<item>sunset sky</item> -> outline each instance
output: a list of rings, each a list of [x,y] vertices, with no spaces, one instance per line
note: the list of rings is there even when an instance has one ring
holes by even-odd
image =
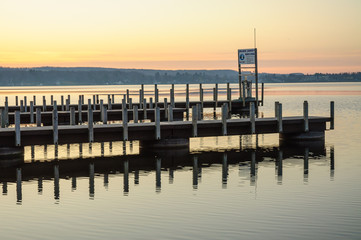
[[[234,0],[160,0],[156,1],[146,0],[121,1],[116,0],[0,0],[0,66],[9,67],[65,66],[73,67],[80,66],[126,68],[179,69],[237,69],[237,49],[254,47],[253,32],[257,28],[257,43],[260,72],[279,73],[350,72],[361,71],[361,0],[256,0],[252,1]]]

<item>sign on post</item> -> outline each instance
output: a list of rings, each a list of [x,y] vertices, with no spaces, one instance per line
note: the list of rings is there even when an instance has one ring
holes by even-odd
[[[239,49],[238,52],[238,58],[239,64],[255,64],[256,62],[255,57],[256,59],[256,49]]]

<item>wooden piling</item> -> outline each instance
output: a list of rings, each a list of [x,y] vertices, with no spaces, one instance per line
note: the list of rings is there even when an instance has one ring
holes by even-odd
[[[127,103],[130,103],[130,93],[128,88],[126,91],[126,95]]]
[[[155,139],[157,140],[161,139],[161,135],[160,122],[160,111],[159,107],[156,107],[155,110],[155,114],[154,112],[155,118]]]
[[[143,118],[144,120],[147,119],[147,103],[145,97],[143,100]]]
[[[114,104],[115,102],[115,95],[113,93],[112,96],[111,103]]]
[[[334,107],[334,101],[331,101],[330,104],[330,119],[331,117],[330,125],[330,129],[334,129],[334,120],[335,116]]]
[[[129,109],[132,109],[133,108],[132,99],[133,98],[129,98]]]
[[[174,84],[173,85],[172,84],[173,88],[170,89],[170,103],[172,107],[175,107],[174,90]]]
[[[168,119],[168,107],[167,98],[164,98],[164,106],[165,118]]]
[[[64,111],[65,110],[64,105],[64,97],[62,94],[61,99],[61,111]]]
[[[15,146],[21,146],[21,138],[20,121],[20,111],[15,111],[15,120],[14,118],[15,122]]]
[[[309,119],[308,106],[308,102],[306,101],[304,101],[303,106],[303,113],[304,127],[304,131],[307,132],[309,131]]]
[[[277,114],[278,116],[278,109],[279,103],[277,100],[275,103],[275,118],[278,118]]]
[[[66,111],[70,111],[70,100],[68,99],[66,99]]]
[[[154,98],[150,97],[149,102],[149,109],[153,109],[153,99]]]
[[[30,123],[34,123],[34,106],[33,101],[30,101]]]
[[[53,144],[58,144],[58,117],[57,102],[55,101],[53,101],[53,105],[52,118],[53,134]]]
[[[254,102],[251,102],[250,105],[250,116],[251,130],[251,134],[255,134],[255,106]]]
[[[75,125],[76,124],[75,111],[75,107],[70,107],[70,125]]]
[[[262,83],[262,90],[261,94],[262,100],[262,106],[264,106],[264,83]]]
[[[27,98],[28,97],[24,96],[24,111],[27,112],[28,111],[27,106]]]
[[[173,120],[173,107],[170,105],[168,108],[168,122],[172,122]]]
[[[23,100],[20,100],[20,112],[24,112],[24,105]]]
[[[93,110],[96,110],[96,96],[95,95],[91,96],[93,97]]]
[[[51,97],[51,105],[53,105],[54,99],[52,94]]]
[[[278,125],[278,129],[279,133],[282,133],[283,131],[282,116],[282,104],[280,103],[279,102],[278,107],[277,119]]]
[[[157,107],[159,100],[159,92],[157,86],[157,84],[155,84],[154,87],[154,97],[155,107]]]
[[[123,130],[123,141],[128,141],[128,115],[127,108],[123,108],[122,110],[122,114]]]
[[[82,122],[82,108],[81,99],[79,99],[78,102],[78,123],[81,124]]]
[[[144,84],[141,84],[141,94],[142,92],[141,97],[141,102],[143,102],[144,97],[145,99],[144,88]]]
[[[134,123],[138,123],[138,107],[139,106],[135,105],[133,107],[133,119]]]
[[[18,101],[18,96],[15,96],[15,102],[17,107],[18,105],[19,102]]]
[[[100,113],[104,112],[103,111],[104,106],[103,99],[101,99],[100,102]],[[102,114],[100,117],[101,122],[103,119],[102,118]]]
[[[108,109],[111,110],[112,110],[112,102],[111,97],[112,96],[108,95]]]
[[[192,105],[192,134],[193,132],[192,136],[194,137],[197,137],[198,133],[197,134],[197,129],[198,113],[198,105],[194,105],[193,107]]]
[[[8,112],[9,114],[8,103],[8,98],[6,95],[5,100],[5,116],[4,114],[5,118],[6,126],[9,126],[9,119]]]
[[[33,95],[33,100],[34,106],[38,105],[36,103],[36,95]]]
[[[143,101],[143,97],[142,99],[143,94],[141,88],[139,91],[139,108],[142,109],[143,107],[142,105]]]
[[[53,144],[58,144],[58,113],[57,109],[54,109],[52,114],[53,122]]]
[[[41,108],[36,108],[36,125],[37,127],[41,127]]]
[[[189,84],[186,84],[186,118],[188,122],[189,119]]]
[[[228,106],[225,102],[222,106],[222,135],[225,136],[227,135],[227,126],[228,110]]]
[[[90,143],[94,142],[94,137],[93,120],[93,110],[90,108],[88,108],[88,140]]]
[[[6,126],[6,122],[5,109],[4,108],[0,108],[1,122],[1,128],[5,128]]]
[[[107,107],[105,106],[104,105],[103,110],[101,113],[102,117],[100,118],[102,118],[102,122],[103,124],[107,124]]]

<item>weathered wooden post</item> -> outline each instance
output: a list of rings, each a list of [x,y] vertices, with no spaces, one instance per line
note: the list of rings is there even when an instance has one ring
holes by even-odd
[[[173,107],[170,105],[168,108],[168,122],[172,122],[173,120]]]
[[[172,107],[175,107],[174,90],[174,84],[171,85],[173,86],[170,90],[170,103]]]
[[[197,137],[198,133],[197,129],[198,113],[198,104],[193,106],[192,107],[192,135],[193,137]]]
[[[196,107],[197,105],[197,112],[198,120],[202,120],[203,117],[202,114],[201,104],[197,104]]]
[[[24,96],[24,110],[26,113],[28,109],[27,108],[27,98],[28,97]]]
[[[222,135],[225,136],[227,135],[227,124],[228,110],[228,106],[225,102],[222,106]]]
[[[255,134],[255,107],[254,102],[251,102],[250,105],[250,116],[251,130],[251,134]]]
[[[53,144],[57,145],[58,143],[58,119],[57,102],[55,101],[53,101],[53,106],[52,117],[53,133]]]
[[[23,100],[20,100],[20,112],[24,112],[24,107]]]
[[[198,117],[200,118],[198,119],[203,119],[203,113],[204,101],[203,97],[204,93],[202,86],[202,84],[200,84],[200,106],[199,104],[200,108],[200,113]]]
[[[34,106],[33,101],[30,101],[30,123],[34,123]]]
[[[81,99],[79,99],[78,102],[78,123],[81,124],[82,122],[82,108]]]
[[[189,103],[189,84],[186,84],[186,118],[188,122],[189,118],[189,106],[190,108]]]
[[[144,120],[147,119],[147,103],[145,97],[143,100],[143,118]]]
[[[123,130],[123,141],[128,141],[128,115],[127,108],[123,108],[122,110],[122,114]]]
[[[330,129],[334,129],[334,120],[335,116],[334,107],[334,101],[331,101],[330,104],[330,119],[331,117],[330,125]]]
[[[139,106],[135,105],[133,107],[133,119],[134,123],[138,123],[138,107]]]
[[[115,96],[116,95],[112,94],[112,98],[111,103],[114,104],[115,102]]]
[[[111,110],[112,110],[112,101],[110,95],[108,95],[108,109]]]
[[[149,109],[153,109],[153,99],[151,96],[149,99]]]
[[[101,99],[100,102],[100,113],[104,112],[103,111],[104,106],[103,99]],[[102,114],[100,117],[101,122],[103,119],[102,118]]]
[[[157,86],[157,84],[155,84],[154,87],[154,95],[155,107],[159,106],[158,105],[159,99],[159,94]]]
[[[70,99],[68,99],[70,98],[66,99],[66,111],[70,111]]]
[[[41,108],[36,108],[36,123],[37,127],[41,127]]]
[[[278,109],[279,103],[277,100],[275,103],[275,118],[278,118]]]
[[[33,100],[34,106],[38,105],[36,103],[36,95],[33,95]]]
[[[141,84],[141,94],[142,92],[141,97],[143,103],[143,99],[145,98],[144,88],[144,84]]]
[[[75,111],[75,107],[70,107],[70,125],[75,125],[76,124]]]
[[[88,139],[90,143],[94,142],[94,137],[93,120],[93,110],[90,108],[88,108]]]
[[[303,106],[303,113],[304,127],[304,131],[307,132],[309,131],[309,121],[308,106],[308,102],[306,101],[304,101]]]
[[[96,96],[95,95],[91,96],[93,97],[93,110],[96,110]]]
[[[282,105],[280,102],[278,105],[278,112],[277,116],[278,128],[279,133],[282,133],[283,131],[282,115]]]
[[[51,104],[53,107],[54,100],[53,95],[51,95]]]
[[[9,119],[8,112],[9,114],[8,102],[8,98],[6,95],[5,100],[5,114],[6,126],[9,126]]]
[[[15,96],[16,107],[17,105],[18,107],[18,96]]]
[[[130,93],[128,88],[126,91],[127,104],[128,103],[130,103]]]
[[[129,98],[129,109],[132,109],[133,107],[132,98]]]
[[[143,101],[143,97],[142,99],[143,94],[141,88],[139,91],[139,108],[142,109],[143,107],[142,105]]]
[[[66,110],[64,108],[64,97],[65,96],[61,95],[61,111],[62,111]]]
[[[155,114],[154,112],[155,118],[155,139],[159,140],[160,138],[161,140],[161,136],[160,121],[160,111],[159,107],[156,107],[155,110]]]
[[[21,138],[20,121],[20,111],[15,111],[15,120],[14,118],[15,126],[15,146],[21,146]]]
[[[165,118],[168,119],[168,107],[167,98],[164,98],[164,106]]]
[[[99,95],[97,93],[96,98],[96,104],[99,104]]]
[[[262,106],[264,106],[264,83],[262,83],[262,94],[261,92],[262,96]]]
[[[103,110],[101,113],[102,117],[101,116],[103,124],[107,124],[107,107],[105,106],[104,105]]]
[[[4,108],[0,108],[1,122],[1,128],[5,128],[6,126],[6,113]]]

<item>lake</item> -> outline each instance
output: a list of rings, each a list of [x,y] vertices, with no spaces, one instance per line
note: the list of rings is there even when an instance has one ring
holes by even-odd
[[[53,145],[24,147],[24,156],[19,159],[0,160],[0,182],[2,193],[0,197],[0,231],[2,239],[278,239],[361,239],[361,185],[358,181],[361,175],[361,83],[313,83],[281,84],[265,84],[265,104],[260,109],[260,117],[274,116],[274,101],[282,102],[284,116],[302,115],[303,100],[309,101],[309,115],[330,116],[330,101],[335,101],[335,130],[326,131],[325,142],[305,145],[287,145],[279,143],[278,134],[215,137],[191,139],[189,149],[151,152],[140,149],[138,142],[114,142],[83,144],[60,145],[56,153]],[[135,96],[140,86],[125,86],[36,87],[0,87],[0,104],[8,95],[10,105],[14,104],[15,95],[28,97],[28,101],[36,94],[39,104],[44,95],[50,103],[50,94],[59,101],[61,95],[71,95],[72,103],[76,103],[79,93],[89,98],[93,94],[98,94],[105,100],[108,94],[115,94],[115,101],[119,102],[128,87]],[[176,100],[184,100],[185,85],[176,85]],[[212,99],[212,84],[204,84],[206,101]],[[198,85],[191,85],[191,99],[198,99]],[[161,98],[167,97],[169,85],[157,85],[161,90]],[[225,85],[219,84],[220,99],[226,99]],[[154,86],[145,86],[146,96],[151,96]],[[235,89],[232,93],[235,98],[237,94]],[[236,88],[238,84],[231,84],[232,88]]]

